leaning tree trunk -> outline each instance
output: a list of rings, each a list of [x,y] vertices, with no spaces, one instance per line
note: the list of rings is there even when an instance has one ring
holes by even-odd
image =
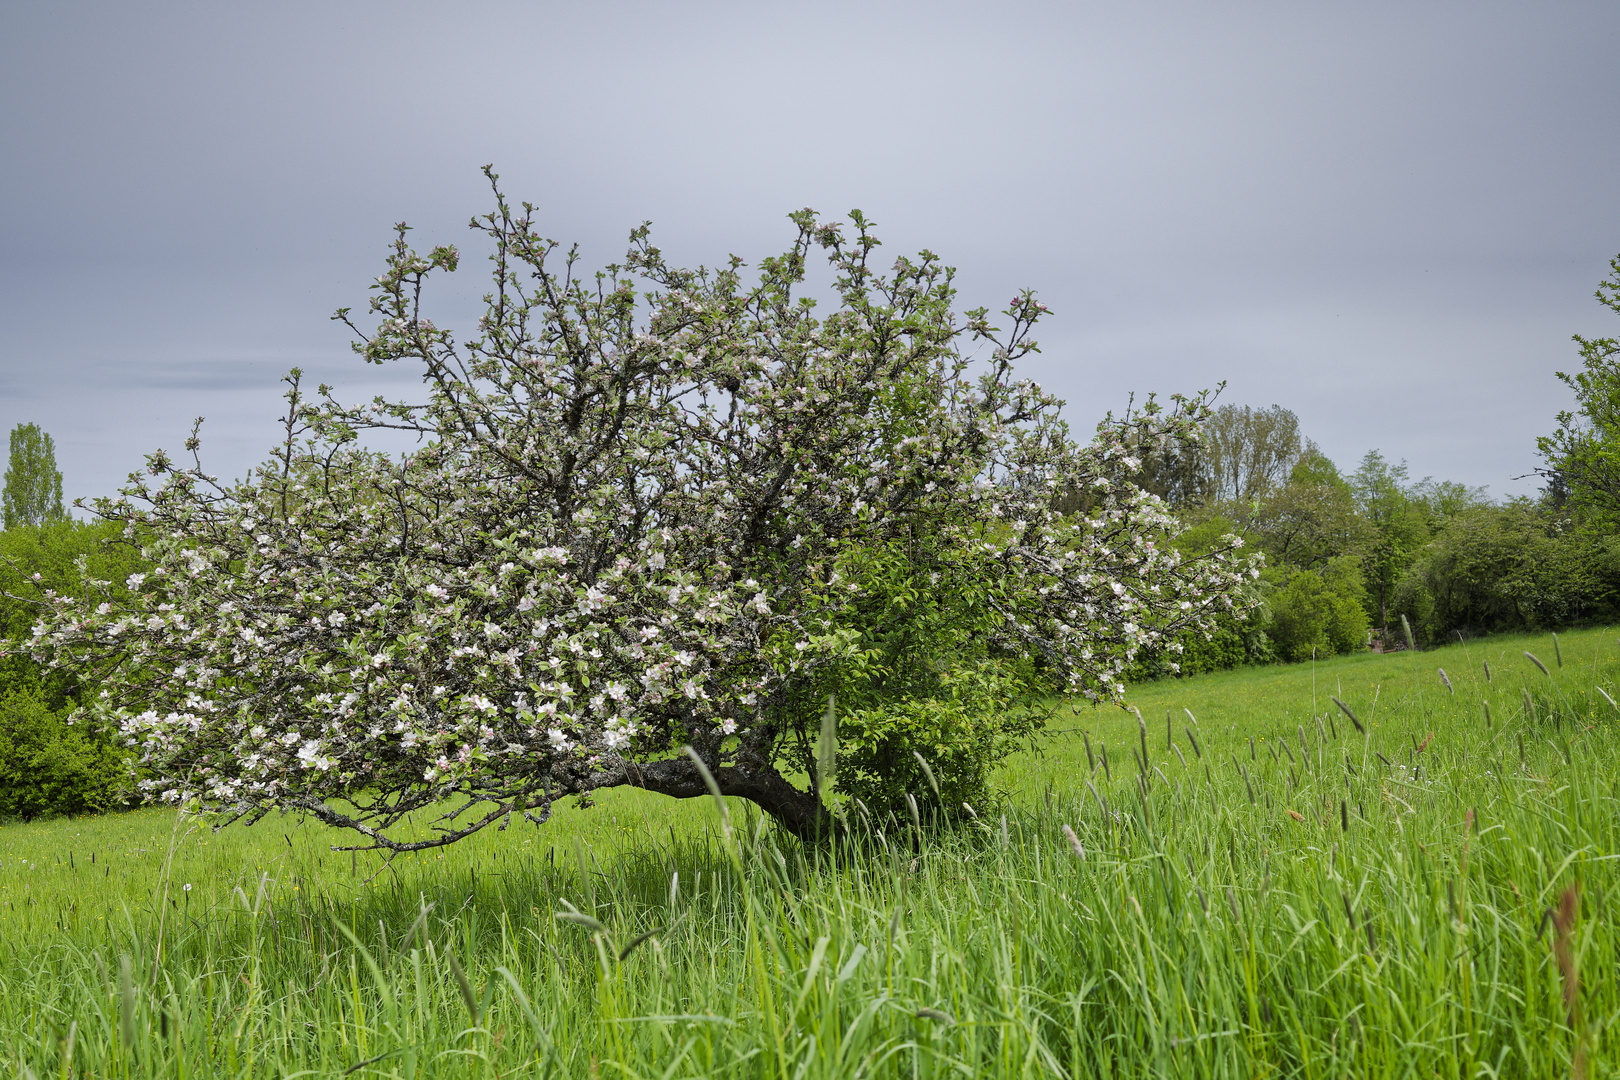
[[[814,793],[797,788],[769,765],[751,766],[739,764],[710,770],[721,795],[741,797],[753,802],[790,833],[804,842],[817,842],[833,835],[836,820]],[[582,791],[621,786],[636,787],[678,798],[702,797],[710,794],[708,787],[694,762],[684,756],[644,763],[617,760],[605,770],[591,774],[588,781],[580,786]]]

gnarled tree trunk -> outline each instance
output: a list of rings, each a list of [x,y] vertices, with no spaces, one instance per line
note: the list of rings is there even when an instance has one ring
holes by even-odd
[[[710,770],[722,795],[745,798],[757,805],[788,831],[803,841],[812,842],[832,836],[835,820],[813,792],[797,789],[772,766],[740,764]],[[644,763],[615,761],[606,769],[591,774],[579,787],[582,791],[621,786],[637,787],[678,798],[702,797],[711,793],[693,760],[683,756]]]

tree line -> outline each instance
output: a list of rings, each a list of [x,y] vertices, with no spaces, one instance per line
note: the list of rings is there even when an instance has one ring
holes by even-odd
[[[1575,336],[1583,370],[1557,375],[1576,395],[1576,408],[1558,414],[1555,432],[1538,440],[1543,486],[1537,496],[1493,500],[1483,488],[1410,476],[1407,466],[1373,449],[1349,472],[1342,471],[1304,434],[1294,413],[1278,404],[1263,409],[1226,403],[1213,411],[1200,444],[1147,453],[1131,479],[1164,499],[1187,528],[1177,542],[1193,552],[1231,532],[1246,538],[1266,556],[1266,568],[1251,588],[1258,602],[1246,616],[1227,618],[1211,638],[1188,637],[1184,673],[1258,662],[1296,661],[1368,648],[1424,647],[1490,633],[1544,629],[1620,619],[1620,347],[1615,339]],[[1620,315],[1619,257],[1595,295],[1601,304]],[[1147,664],[1137,675],[1161,673],[1163,667]]]

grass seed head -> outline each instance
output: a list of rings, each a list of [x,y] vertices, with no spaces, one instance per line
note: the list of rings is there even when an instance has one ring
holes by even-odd
[[[1522,653],[1528,659],[1545,675],[1550,676],[1550,672],[1546,665],[1542,662],[1533,654],[1527,650]]]
[[[632,939],[617,953],[617,959],[622,963],[638,947],[664,931],[665,927],[656,927]]]
[[[913,750],[913,754],[922,770],[925,780],[937,798],[941,797],[939,786],[934,773],[928,763],[919,752]]]
[[[554,913],[554,918],[583,928],[592,933],[605,933],[607,929],[605,925],[595,918],[583,912],[575,911],[563,911]]]
[[[126,1047],[133,1050],[135,1043],[136,1000],[131,960],[128,954],[121,954],[119,962],[119,1026],[121,1039]]]
[[[452,950],[446,947],[443,954],[451,970],[460,994],[467,1009],[473,1025],[477,1026],[480,1020],[478,1003],[466,974]]]
[[[817,794],[825,801],[829,801],[835,780],[837,749],[837,722],[835,696],[829,694],[823,717],[821,731],[816,747],[817,757]]]

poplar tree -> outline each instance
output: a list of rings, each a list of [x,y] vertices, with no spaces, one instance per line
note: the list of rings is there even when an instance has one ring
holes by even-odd
[[[4,525],[7,530],[21,526],[36,526],[65,519],[62,491],[62,475],[56,467],[53,438],[34,423],[18,424],[10,433],[9,463],[4,478],[3,503]]]

